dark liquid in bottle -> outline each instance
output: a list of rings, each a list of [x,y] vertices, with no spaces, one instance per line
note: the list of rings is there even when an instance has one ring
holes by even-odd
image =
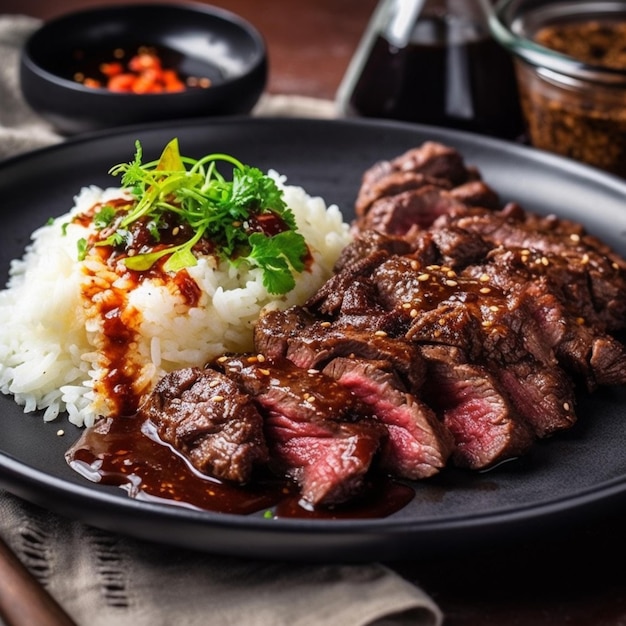
[[[374,43],[371,53],[349,101],[349,107],[353,113],[368,117],[379,117],[409,121],[476,132],[508,139],[516,139],[522,135],[524,130],[512,60],[506,51],[486,33],[482,33],[470,25],[462,25],[440,17],[420,18],[413,32],[410,43],[404,48],[396,48],[380,35]]]

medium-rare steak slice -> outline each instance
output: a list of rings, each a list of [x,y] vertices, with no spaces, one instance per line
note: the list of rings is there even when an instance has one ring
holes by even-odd
[[[574,376],[581,379],[590,391],[601,385],[626,384],[626,351],[622,343],[603,331],[603,325],[589,325],[575,305],[581,300],[573,301],[564,291],[573,289],[569,281],[572,277],[568,269],[559,270],[557,266],[564,267],[561,259],[554,259],[531,253],[527,250],[505,250],[497,249],[490,254],[484,264],[467,267],[464,273],[477,277],[484,276],[489,277],[489,283],[508,291],[507,298],[510,302],[521,299],[533,318],[545,345],[551,348],[561,366]],[[583,285],[587,282],[575,276],[574,281]],[[548,272],[545,265],[552,265],[553,270]],[[586,288],[580,287],[579,294]]]
[[[369,409],[344,387],[333,379],[319,372],[301,369],[286,359],[266,359],[255,356],[240,355],[231,357],[220,357],[214,364],[253,398],[264,418],[264,427],[274,469],[283,473],[298,483],[304,500],[312,506],[340,504],[361,493],[365,478],[386,433],[384,427],[370,416]]]
[[[414,344],[399,337],[390,336],[386,331],[373,331],[368,327],[361,327],[343,323],[343,317],[336,322],[316,319],[304,308],[296,306],[283,311],[272,311],[261,317],[255,328],[255,350],[269,358],[285,357],[303,369],[321,369],[336,357],[351,356],[372,360],[387,361],[395,370],[410,390],[420,389],[423,380],[424,366],[419,352]]]
[[[374,230],[359,230],[357,235],[342,251],[335,265],[335,271],[338,272],[343,270],[348,265],[359,262],[372,254],[384,251],[388,254],[409,254],[412,250],[412,246],[404,238],[387,235]]]
[[[473,208],[448,216],[432,227],[453,226],[479,235],[494,247],[509,251],[517,251],[531,276],[547,276],[554,291],[565,307],[569,307],[573,314],[584,319],[586,323],[602,330],[614,331],[622,329],[626,323],[626,261],[595,238],[586,233],[582,227],[567,220],[560,220],[553,216],[543,217],[524,211],[515,204],[504,210],[497,212]]]
[[[382,197],[373,202],[366,214],[354,222],[357,228],[363,230],[372,229],[393,236],[407,235],[412,228],[426,229],[439,217],[465,208],[464,204],[453,196],[451,192],[432,185],[427,185],[419,188],[401,192],[395,195]]]
[[[161,439],[175,448],[199,471],[217,478],[242,483],[249,482],[255,466],[268,463],[269,458],[264,436],[262,418],[250,397],[240,392],[236,383],[217,371],[198,368],[182,368],[166,375],[158,382],[153,391],[140,406],[139,414],[153,422]]]
[[[359,191],[355,204],[355,213],[357,217],[362,217],[368,212],[372,204],[381,198],[395,195],[410,190],[415,190],[428,185],[448,189],[452,188],[451,182],[445,179],[437,179],[419,172],[409,171],[400,171],[392,170],[380,178],[371,181],[371,184],[362,185]]]
[[[284,310],[271,310],[261,315],[255,324],[254,333],[254,345],[257,352],[270,359],[284,357],[287,353],[289,342],[299,337],[308,327],[318,323],[318,319],[303,307],[294,306]]]
[[[418,390],[422,385],[424,373],[424,364],[419,352],[414,344],[399,337],[391,337],[383,332],[373,333],[369,330],[325,322],[320,322],[312,325],[297,337],[288,342],[286,357],[300,367],[321,369],[332,360],[338,357],[354,357],[388,362],[394,369],[410,390]]]
[[[473,180],[453,188],[450,192],[453,197],[467,206],[485,207],[494,210],[498,210],[501,208],[499,196],[491,187],[481,180]]]
[[[506,392],[519,414],[529,421],[538,435],[542,437],[571,425],[575,421],[573,388],[570,380],[559,366],[550,346],[546,346],[539,328],[523,300],[509,298],[506,293],[491,283],[484,274],[477,277],[457,274],[448,267],[434,266],[415,268],[413,260],[408,257],[392,257],[376,268],[373,277],[386,307],[404,308],[413,321],[404,338],[420,344],[438,344],[460,348],[471,362],[485,366],[500,381],[502,391]],[[523,379],[527,393],[520,392],[516,376]],[[526,398],[541,398],[541,403],[526,402]]]
[[[385,425],[388,435],[381,451],[381,467],[395,477],[417,480],[434,475],[444,467],[452,451],[453,441],[451,434],[430,408],[415,395],[409,393],[395,371],[389,367],[389,363],[355,358],[334,358],[322,371],[334,378],[370,407],[376,418]]]
[[[408,171],[420,173],[434,178],[447,180],[454,186],[479,178],[478,172],[474,169],[466,166],[462,155],[455,148],[433,141],[428,141],[419,146],[411,149],[391,160],[391,170],[407,172]]]
[[[456,466],[477,470],[487,468],[502,461],[524,454],[534,441],[534,435],[526,420],[520,417],[493,375],[482,366],[466,362],[462,351],[446,346],[422,346],[421,350],[427,365],[427,377],[424,387],[424,399],[437,413],[454,438],[455,444],[451,459]]]

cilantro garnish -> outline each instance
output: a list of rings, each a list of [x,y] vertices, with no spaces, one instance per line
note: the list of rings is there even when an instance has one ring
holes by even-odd
[[[174,272],[198,263],[193,248],[202,239],[209,241],[213,250],[223,259],[236,264],[245,262],[262,269],[264,285],[271,294],[284,294],[295,287],[294,272],[302,272],[307,252],[307,245],[302,235],[297,232],[295,217],[284,201],[282,192],[271,177],[229,155],[216,153],[205,156],[198,160],[180,155],[177,138],[169,142],[158,160],[144,164],[141,144],[138,140],[133,162],[116,165],[109,171],[113,176],[121,175],[122,187],[130,191],[135,199],[130,208],[124,207],[125,214],[119,218],[117,207],[106,205],[93,217],[95,227],[107,235],[93,245],[117,245],[122,243],[132,250],[132,227],[141,219],[154,240],[154,249],[134,251],[122,260],[130,270],[147,271],[161,258],[168,257],[163,266],[163,270]],[[191,236],[181,244],[159,247],[159,225],[172,222],[172,214],[177,225],[182,225]],[[232,180],[228,180],[216,169],[219,162],[232,166]],[[269,218],[274,227],[265,231],[263,226]]]

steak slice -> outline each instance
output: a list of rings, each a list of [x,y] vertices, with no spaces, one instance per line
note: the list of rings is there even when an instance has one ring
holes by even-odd
[[[590,392],[601,385],[626,384],[626,351],[622,343],[604,331],[604,324],[589,324],[575,305],[589,295],[583,284],[587,282],[571,276],[569,270],[560,271],[556,266],[562,264],[562,259],[557,260],[532,253],[527,250],[494,250],[483,264],[466,268],[465,272],[474,276],[490,277],[488,282],[508,291],[507,300],[522,299],[533,318],[540,333],[544,344],[552,349],[560,365],[575,377],[581,379]],[[579,300],[572,302],[570,294],[576,281],[582,285],[577,291]],[[546,271],[546,263],[554,267],[550,272]]]
[[[391,160],[390,164],[392,170],[405,172],[409,171],[418,173],[438,179],[448,180],[452,186],[457,186],[479,177],[475,169],[466,167],[463,157],[460,152],[452,147],[433,141],[428,141],[419,146],[411,149]]]
[[[450,346],[462,350],[468,360],[489,370],[500,383],[501,390],[507,393],[519,414],[530,422],[538,435],[542,437],[572,425],[575,421],[573,385],[559,365],[553,351],[543,340],[543,336],[524,299],[513,297],[480,276],[459,275],[444,266],[430,266],[417,271],[413,267],[411,260],[405,257],[392,257],[376,269],[374,277],[386,306],[406,307],[413,322],[404,337],[419,344],[436,344]],[[521,391],[519,380],[524,380],[525,389]],[[528,398],[534,398],[536,402],[528,402]]]
[[[451,460],[455,466],[477,470],[487,468],[505,460],[524,454],[534,441],[534,434],[526,421],[517,412],[493,375],[482,366],[467,362],[462,352],[457,349],[444,346],[422,346],[421,350],[427,365],[427,377],[424,386],[424,400],[434,409],[453,436],[455,442]]]
[[[357,217],[361,217],[365,215],[373,203],[381,198],[396,195],[405,191],[415,190],[427,185],[439,187],[445,189],[451,189],[452,185],[447,179],[438,179],[419,172],[409,171],[402,171],[392,170],[383,176],[361,186],[355,204],[355,213]]]
[[[414,226],[420,229],[426,229],[439,217],[465,208],[465,204],[458,200],[447,190],[431,185],[427,185],[422,187],[402,192],[392,196],[383,197],[373,202],[368,211],[363,217],[357,219],[356,225],[360,230],[372,229],[393,236],[407,235]]]
[[[153,422],[161,439],[172,446],[191,462],[193,466],[201,472],[218,478],[239,483],[246,483],[250,480],[254,467],[268,462],[269,456],[263,432],[262,417],[248,395],[241,393],[236,383],[217,371],[198,368],[182,368],[166,375],[161,379],[140,407],[139,414]]]
[[[341,357],[333,359],[322,371],[335,379],[370,407],[377,420],[385,425],[388,435],[381,451],[381,467],[395,477],[417,480],[432,476],[445,466],[452,450],[453,440],[450,433],[438,419],[432,410],[416,396],[408,392],[395,371],[389,367],[389,363],[362,359]]]
[[[280,358],[286,355],[290,341],[296,339],[310,326],[314,325],[319,320],[301,306],[293,306],[284,310],[271,310],[260,316],[255,325],[254,332],[254,342],[255,350],[270,359]]]
[[[479,235],[494,247],[511,252],[516,250],[531,277],[547,276],[554,291],[565,307],[570,309],[575,316],[584,318],[585,322],[601,330],[613,331],[623,329],[626,322],[626,261],[599,240],[585,232],[581,225],[552,216],[542,217],[525,211],[516,205],[512,205],[499,212],[473,208],[450,215],[434,225],[434,228],[451,225]]]
[[[366,475],[386,434],[384,427],[371,417],[369,410],[347,389],[328,376],[318,372],[304,370],[286,359],[267,360],[242,355],[230,357],[220,357],[214,364],[253,398],[264,418],[266,436],[274,468],[297,482],[300,487],[303,500],[311,506],[332,506],[349,500],[361,493]]]
[[[300,367],[307,369],[313,368],[322,369],[331,361],[338,357],[357,357],[370,360],[386,361],[391,366],[411,391],[418,390],[422,385],[424,373],[424,364],[419,352],[414,344],[399,337],[391,337],[383,332],[373,333],[365,328],[358,328],[325,322],[320,322],[312,325],[299,335],[288,342],[286,357]]]

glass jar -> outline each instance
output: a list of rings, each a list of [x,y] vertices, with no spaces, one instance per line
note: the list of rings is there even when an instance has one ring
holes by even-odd
[[[489,23],[494,37],[513,55],[523,111],[530,141],[533,146],[583,162],[626,178],[626,2],[578,0],[502,0],[496,6]]]
[[[341,112],[346,115],[394,119],[465,130],[515,140],[524,131],[512,59],[492,37],[489,30],[488,15],[491,10],[491,0],[381,0],[371,20],[341,84],[337,98]]]

